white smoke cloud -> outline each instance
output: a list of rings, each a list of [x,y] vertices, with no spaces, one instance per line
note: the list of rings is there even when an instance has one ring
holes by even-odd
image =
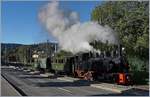
[[[97,23],[98,22],[91,21],[83,23],[82,24],[79,20],[79,16],[76,12],[70,11],[65,11],[59,8],[59,2],[54,1],[50,3],[49,3],[40,10],[39,17],[40,21],[44,24],[46,28],[58,41],[59,45],[62,50],[71,51],[69,52],[76,53],[82,51],[89,51],[93,50],[93,48],[89,43],[93,41],[93,40],[97,40],[106,43],[104,42],[108,41],[108,43],[117,44],[118,42],[116,34],[110,27],[106,26],[102,26]]]

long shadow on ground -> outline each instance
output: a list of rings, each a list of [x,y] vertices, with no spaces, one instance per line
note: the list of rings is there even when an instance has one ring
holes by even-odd
[[[132,88],[132,89],[127,90],[123,91],[121,92],[123,93],[119,93],[117,94],[118,93],[114,94],[102,94],[90,95],[87,96],[149,96],[149,91],[145,90]]]
[[[47,82],[43,83],[39,82],[41,83],[36,83],[36,86],[41,87],[73,87],[86,86],[90,86],[91,83],[87,81],[83,80],[78,80],[80,81],[70,82]]]

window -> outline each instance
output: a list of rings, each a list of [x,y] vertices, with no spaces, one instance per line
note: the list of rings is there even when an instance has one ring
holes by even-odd
[[[61,63],[61,59],[60,60],[59,58],[58,63]]]
[[[61,62],[63,63],[64,61],[62,58]]]
[[[55,59],[55,63],[57,63],[57,59]]]

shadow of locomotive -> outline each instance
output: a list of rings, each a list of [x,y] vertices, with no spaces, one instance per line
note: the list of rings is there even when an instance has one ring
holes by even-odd
[[[39,76],[40,75],[37,74],[33,75],[34,74],[27,74],[32,76],[21,76],[20,78],[26,79],[30,78],[35,79],[40,79],[38,78],[43,79],[47,79],[48,78],[53,79],[58,78],[56,76],[52,76],[46,77]],[[37,77],[34,75],[38,75]]]
[[[105,94],[101,94],[91,95],[87,95],[90,96],[149,96],[149,91],[147,90],[145,90],[133,88],[128,90],[122,91],[122,93],[117,93]]]
[[[78,81],[70,82],[47,82],[43,83],[39,82],[41,83],[36,83],[36,86],[41,87],[73,87],[86,86],[90,86],[91,83],[89,81],[83,80],[76,80]]]

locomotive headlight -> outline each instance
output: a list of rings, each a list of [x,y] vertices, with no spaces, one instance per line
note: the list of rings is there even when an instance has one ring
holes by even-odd
[[[126,48],[122,47],[122,51],[124,51],[124,49]]]

